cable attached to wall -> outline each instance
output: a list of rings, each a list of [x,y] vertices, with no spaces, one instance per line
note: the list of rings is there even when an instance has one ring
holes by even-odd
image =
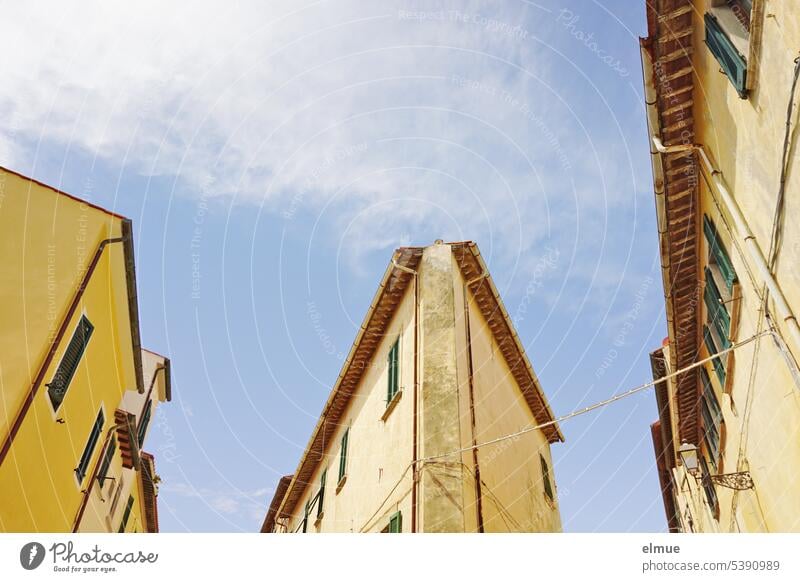
[[[367,530],[397,489],[413,465],[435,462],[450,456],[457,455],[508,440],[576,417],[601,408],[643,391],[686,372],[699,367],[763,337],[774,333],[773,329],[762,331],[710,356],[683,368],[670,373],[656,380],[651,381],[581,409],[572,412],[547,422],[527,427],[516,432],[508,434],[486,441],[445,453],[421,458],[408,464],[398,480],[375,511],[360,529],[362,532]]]

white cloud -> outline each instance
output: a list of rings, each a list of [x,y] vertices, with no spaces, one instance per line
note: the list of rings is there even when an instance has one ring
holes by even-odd
[[[434,225],[444,239],[479,238],[514,256],[553,234],[553,226],[571,214],[573,180],[581,203],[601,210],[619,200],[618,188],[601,191],[609,158],[596,159],[598,148],[570,107],[571,95],[561,95],[552,83],[553,55],[534,38],[533,26],[550,27],[556,14],[529,3],[301,2],[172,3],[148,2],[14,3],[5,7],[0,32],[15,56],[5,60],[0,95],[0,115],[15,122],[15,143],[64,142],[145,174],[179,175],[185,191],[212,196],[232,196],[242,203],[263,204],[276,213],[323,215],[344,246],[364,252],[393,246],[406,235],[415,244],[420,224]]]

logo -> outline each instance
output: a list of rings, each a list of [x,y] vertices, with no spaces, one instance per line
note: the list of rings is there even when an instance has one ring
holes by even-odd
[[[27,570],[33,570],[40,566],[44,559],[46,554],[44,546],[37,542],[29,542],[23,546],[20,552],[20,562],[23,568]]]

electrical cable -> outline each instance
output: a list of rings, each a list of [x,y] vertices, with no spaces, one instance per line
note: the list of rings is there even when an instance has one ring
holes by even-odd
[[[527,427],[518,431],[470,446],[444,453],[421,458],[407,465],[400,477],[376,510],[366,521],[359,531],[365,531],[392,496],[411,468],[416,464],[422,464],[434,462],[444,458],[485,447],[510,439],[516,438],[524,434],[562,422],[598,409],[643,391],[654,386],[707,363],[767,335],[775,333],[771,328],[760,332],[710,356],[660,378],[615,395],[592,405],[572,412],[547,422]]]
[[[750,337],[710,356],[656,380],[643,384],[627,391],[615,395],[607,399],[541,424],[527,427],[519,431],[467,447],[444,453],[421,458],[419,462],[435,460],[494,444],[532,432],[590,412],[603,407],[647,389],[657,384],[705,364],[753,341],[765,335],[771,334],[773,330],[767,330]]]
[[[788,102],[781,162],[781,170],[778,195],[774,212],[770,244],[768,256],[768,265],[771,271],[774,272],[782,230],[782,223],[787,175],[789,167],[789,155],[791,138],[792,118],[795,92],[800,74],[800,56],[794,60],[793,79]]]

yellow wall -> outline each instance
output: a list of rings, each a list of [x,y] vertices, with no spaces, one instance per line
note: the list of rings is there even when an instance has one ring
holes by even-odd
[[[120,406],[125,391],[137,391],[128,305],[126,275],[122,243],[107,245],[73,318],[7,456],[0,469],[0,531],[29,531],[50,532],[71,530],[82,499],[81,490],[87,486],[106,436],[114,424],[114,409]],[[122,220],[51,189],[0,169],[0,233],[5,263],[0,275],[0,321],[4,321],[0,336],[0,435],[4,440],[59,327],[84,271],[102,239],[121,236]],[[51,380],[82,313],[94,324],[94,331],[61,406],[54,414],[45,384]],[[102,408],[105,419],[101,439],[96,446],[87,475],[79,485],[75,471],[98,412]],[[88,513],[82,530],[105,531]]]

